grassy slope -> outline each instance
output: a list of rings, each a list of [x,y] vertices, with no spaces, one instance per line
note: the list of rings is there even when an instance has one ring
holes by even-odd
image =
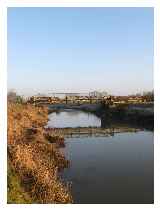
[[[7,203],[12,204],[28,204],[32,203],[32,199],[29,196],[23,189],[21,185],[20,180],[15,172],[11,167],[10,163],[8,163],[7,174],[7,185],[8,189],[7,194]]]
[[[31,105],[9,104],[8,107],[8,159],[9,163],[8,168],[8,203],[72,203],[72,198],[68,189],[63,183],[59,180],[57,170],[66,167],[68,163],[63,156],[59,151],[57,142],[53,143],[48,142],[46,135],[45,129],[43,128],[46,123],[48,119],[48,114],[46,110],[42,108],[37,108]]]

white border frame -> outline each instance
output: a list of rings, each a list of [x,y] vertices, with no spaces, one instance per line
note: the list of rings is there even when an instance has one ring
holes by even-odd
[[[75,207],[75,205],[73,204],[66,205],[50,204],[45,205],[41,204],[14,204],[10,205],[6,203],[7,201],[7,101],[6,97],[7,93],[7,32],[7,7],[154,7],[154,80],[155,102],[155,112],[154,147],[154,153],[155,159],[154,163],[155,167],[154,170],[155,174],[154,177],[155,181],[154,188],[155,193],[154,200],[154,204],[116,204],[86,205],[76,204],[76,207],[87,207],[87,206],[95,208],[95,207],[112,208],[126,209],[131,208],[157,208],[160,206],[160,141],[160,127],[159,129],[160,121],[160,106],[158,101],[160,100],[160,81],[158,81],[158,77],[160,80],[160,59],[158,61],[158,56],[160,57],[160,5],[158,5],[158,0],[122,0],[101,0],[100,4],[97,0],[56,0],[0,0],[0,52],[0,117],[0,135],[1,133],[0,142],[1,143],[0,150],[0,201],[0,205],[2,204],[3,208],[41,208],[48,207],[46,208],[59,207]]]

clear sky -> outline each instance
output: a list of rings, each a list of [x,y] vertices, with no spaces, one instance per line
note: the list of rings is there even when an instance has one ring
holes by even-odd
[[[38,92],[44,93],[51,92],[86,92],[95,90],[104,91],[114,94],[125,95],[154,89],[153,88],[153,30],[154,24],[152,8],[8,8],[8,89],[15,89],[21,94],[34,94]]]

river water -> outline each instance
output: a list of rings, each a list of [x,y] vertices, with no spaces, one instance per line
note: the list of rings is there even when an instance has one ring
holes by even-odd
[[[153,146],[153,132],[144,130],[136,132],[124,132],[115,134],[112,136],[99,137],[95,136],[86,136],[67,138],[66,139],[64,151],[66,158],[70,160],[70,167],[65,169],[61,175],[64,180],[72,183],[71,190],[73,197],[75,203],[116,203],[153,203],[153,181],[154,175],[153,171],[154,161],[153,157],[154,153]],[[61,112],[50,114],[49,119],[48,126],[61,128],[66,127],[78,127],[101,126],[101,120],[92,114],[73,110],[65,110]]]

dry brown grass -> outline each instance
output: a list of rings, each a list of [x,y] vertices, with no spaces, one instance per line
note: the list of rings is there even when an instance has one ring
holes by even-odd
[[[46,108],[38,107],[34,107],[31,105],[23,105],[19,104],[9,103],[8,106],[8,144],[22,143],[27,140],[26,132],[28,129],[32,129],[36,128],[38,132],[43,132],[43,128],[42,128],[46,123],[48,119],[47,114],[47,110]],[[28,137],[30,136],[29,134]]]
[[[67,185],[64,185],[58,177],[58,170],[68,166],[68,162],[60,152],[57,148],[57,144],[52,144],[47,141],[45,137],[46,135],[45,131],[43,127],[46,123],[48,119],[47,114],[47,109],[44,108],[34,107],[30,105],[8,104],[8,157],[17,174],[21,180],[23,186],[28,193],[35,202],[44,203],[72,203],[72,198]],[[63,141],[64,144],[64,138]]]
[[[54,129],[52,130],[49,129],[51,128],[46,128],[45,131],[45,136],[47,140],[51,143],[55,143],[56,144],[60,147],[65,147],[64,138],[65,137],[60,134],[55,133]]]

